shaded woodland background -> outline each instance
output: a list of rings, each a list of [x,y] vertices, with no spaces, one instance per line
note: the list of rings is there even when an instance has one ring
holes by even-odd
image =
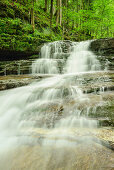
[[[114,8],[114,4],[113,0],[0,0],[0,50],[5,50],[28,51],[33,51],[40,45],[45,42],[60,40],[67,40],[78,41],[90,39],[97,39],[102,38],[113,37],[113,29],[114,21],[113,16]]]

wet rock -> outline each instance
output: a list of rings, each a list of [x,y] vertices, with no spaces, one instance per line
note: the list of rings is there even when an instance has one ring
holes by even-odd
[[[5,90],[14,88],[24,86],[29,84],[32,83],[32,80],[27,78],[27,79],[16,80],[14,79],[10,80],[6,80],[2,81],[1,79],[0,83],[0,90]]]
[[[101,39],[95,40],[91,42],[90,49],[98,55],[104,55],[111,56],[112,55],[113,57],[114,53],[114,38],[109,38],[105,39]]]
[[[114,93],[108,92],[103,93],[101,95],[102,99],[104,102],[104,104],[102,104],[96,107],[96,109],[95,113],[91,111],[90,110],[89,117],[96,118],[97,121],[98,119],[99,125],[100,126],[110,126],[114,127]]]
[[[89,119],[93,119],[98,120],[100,126],[114,126],[114,96],[112,92],[110,92],[114,90],[114,83],[113,85],[114,76],[113,72],[98,72],[94,73],[89,73],[73,75],[70,79],[68,78],[67,84],[56,87],[56,89],[57,90],[59,90],[61,95],[64,99],[62,103],[62,105],[60,100],[55,103],[51,103],[47,105],[45,103],[45,107],[41,106],[45,110],[43,112],[44,114],[46,109],[50,112],[54,112],[53,113],[58,115],[56,116],[54,121],[58,120],[60,117],[64,115],[66,109],[66,112],[71,109],[71,110],[76,107],[77,109],[81,110],[81,114],[83,115],[88,114],[83,111],[83,110],[87,111],[87,105],[89,109],[90,108],[88,116],[89,116]],[[49,78],[51,76],[55,76],[53,75],[40,74],[38,75],[21,75],[13,76],[15,75],[9,76],[1,76],[0,79],[0,90],[5,90],[23,86],[27,85],[35,81],[39,81],[45,78]],[[71,87],[76,87],[74,86],[79,86],[84,93],[84,94],[88,99],[89,97],[89,101],[79,101],[78,97],[76,95],[74,100],[73,96],[70,96],[71,92]],[[96,111],[94,113],[94,109],[95,107]],[[79,84],[81,80],[82,84]],[[49,87],[47,87],[47,91]],[[51,87],[54,88],[55,88],[55,87]]]
[[[20,60],[8,61],[4,61],[0,62],[0,75],[14,75],[27,74],[31,73],[31,69],[32,61],[35,59],[31,59],[27,60]]]
[[[99,57],[97,57],[101,64],[102,68],[103,69],[114,70],[114,38],[109,38],[107,39],[100,39],[92,41],[90,45],[90,50],[91,50]]]
[[[47,78],[51,76],[49,75],[10,75],[6,76],[0,76],[0,91],[14,88],[28,85],[32,83],[32,82],[39,81],[44,78]]]
[[[97,59],[100,61],[101,65],[101,69],[104,70],[114,70],[114,56],[110,55],[112,56],[106,56],[102,55],[104,56],[101,55],[96,57],[98,58]]]
[[[72,41],[66,40],[62,41],[58,41],[58,44],[57,42],[55,47],[55,45],[54,43],[50,44],[51,50],[51,54],[56,53],[56,49],[55,48],[57,45],[58,47],[58,51],[59,53],[63,53],[66,54],[67,52],[67,55],[70,51],[70,47],[74,44],[72,44]]]

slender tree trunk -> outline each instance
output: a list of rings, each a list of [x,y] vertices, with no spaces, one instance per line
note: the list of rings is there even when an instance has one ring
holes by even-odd
[[[58,4],[60,3],[59,0],[57,0],[57,8],[56,21],[56,26],[58,26],[59,22],[59,14],[60,16],[59,12],[60,14],[59,7],[60,5]]]
[[[60,27],[62,24],[62,0],[60,0]]]
[[[51,0],[51,4],[50,13],[50,29],[52,27],[52,23],[53,13],[53,0]]]
[[[31,10],[30,14],[31,12],[31,24],[34,32],[35,28],[34,15],[34,0],[32,2],[32,6]]]
[[[63,35],[63,39],[65,39],[65,35],[64,37],[65,33],[67,22],[67,20],[63,20],[62,23],[62,27]],[[62,5],[65,9],[66,11],[67,9],[68,0],[62,0]],[[64,10],[64,9],[63,8],[63,10]]]
[[[67,8],[68,2],[68,0],[65,0],[65,5]]]
[[[83,11],[84,8],[84,4],[83,0],[82,0],[81,4],[82,8]]]
[[[62,23],[62,0],[57,0],[57,10],[56,21],[56,25],[57,27],[59,23],[61,27]]]
[[[47,0],[45,0],[45,10],[47,13]]]
[[[88,0],[86,4],[86,9],[88,10],[89,9],[90,1]]]
[[[69,0],[63,0],[62,3],[63,1],[63,6],[67,7],[68,1]]]

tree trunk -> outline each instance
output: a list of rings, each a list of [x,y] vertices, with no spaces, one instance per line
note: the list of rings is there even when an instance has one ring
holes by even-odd
[[[63,0],[63,6],[66,7],[67,7],[68,1],[69,0]]]
[[[83,0],[81,0],[81,9],[83,10],[84,9],[84,5]]]
[[[35,28],[34,15],[34,1],[31,3],[33,3],[32,6],[30,14],[31,12],[31,24],[34,32]]]
[[[57,9],[56,22],[56,26],[58,26],[59,22],[59,14],[60,16],[59,12],[60,14],[59,7],[60,6],[59,3],[60,3],[59,0],[57,0]]]
[[[68,2],[68,0],[65,1],[65,5],[67,8]]]
[[[51,4],[50,13],[50,29],[52,27],[52,23],[53,13],[53,0],[51,0]]]
[[[57,27],[59,23],[61,27],[62,23],[62,0],[57,0],[57,10],[56,21],[56,25]]]
[[[45,0],[45,10],[47,13],[47,0]]]
[[[60,0],[60,27],[62,24],[62,0]]]

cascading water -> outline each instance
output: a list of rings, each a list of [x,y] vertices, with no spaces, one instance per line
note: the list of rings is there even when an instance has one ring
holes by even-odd
[[[32,67],[32,72],[33,74],[38,73],[47,74],[45,73],[50,74],[56,74],[58,73],[57,60],[52,59],[51,50],[52,43],[48,43],[50,44],[45,44],[41,49],[41,59],[36,60],[38,61],[33,62]],[[56,47],[57,46],[55,42],[55,49],[59,49],[57,48]],[[54,52],[57,53],[57,51]]]
[[[91,42],[92,41],[85,41],[87,42],[74,43],[72,42],[70,47],[69,48],[70,55],[67,61],[65,66],[63,66],[64,73],[76,73],[88,71],[96,71],[100,70],[100,64],[95,55],[90,51],[88,49]],[[61,59],[61,57],[64,61],[65,52],[63,44],[57,41],[57,42],[46,44],[41,48],[41,59],[36,60],[32,65],[32,72],[33,74],[37,73],[50,74],[55,74],[59,73],[58,64],[59,59]],[[67,46],[66,50],[68,48]],[[68,54],[68,51],[67,52]]]
[[[66,72],[69,73],[83,72],[88,71],[96,71],[100,70],[100,64],[95,55],[90,51],[88,49],[91,42],[92,41],[88,41],[84,42],[81,42],[77,44],[74,44],[73,49],[69,58],[68,59],[66,66]]]
[[[68,55],[67,47],[68,49],[69,48],[67,44],[66,43],[67,48],[64,45],[64,43],[60,41],[61,42],[55,41],[57,42],[45,44],[41,49],[41,58],[37,60],[32,63],[32,74],[36,74],[40,73],[45,74],[57,74],[61,72],[59,67],[64,63],[64,60]]]
[[[84,166],[88,158],[92,160],[87,165],[87,169],[97,169],[97,167],[93,160],[99,160],[95,154],[92,145],[92,137],[88,132],[88,128],[97,128],[97,121],[88,118],[88,113],[90,109],[92,113],[93,106],[91,101],[91,97],[89,98],[87,94],[84,94],[80,87],[82,80],[79,80],[79,75],[81,76],[82,72],[100,70],[100,64],[95,56],[92,52],[88,51],[89,41],[85,42],[77,43],[72,43],[67,52],[63,51],[62,42],[55,42],[44,45],[41,50],[41,58],[34,62],[32,65],[33,74],[39,73],[48,74],[58,74],[50,78],[47,78],[38,82],[35,82],[28,86],[6,91],[0,93],[0,101],[1,105],[0,110],[0,170],[14,170],[21,169],[26,170],[30,169],[46,170],[63,169],[67,170],[72,169],[79,170],[86,169]],[[63,59],[66,53],[70,53],[70,56],[63,62],[66,62],[62,69],[63,69],[64,74],[59,74],[57,59]],[[98,104],[102,106],[102,101],[100,97],[98,97],[99,101],[94,104],[94,109]],[[79,131],[83,136],[78,135]],[[100,165],[104,163],[100,161]],[[5,164],[6,160],[8,164]],[[99,146],[97,148],[99,151]]]
[[[40,60],[36,60],[38,61],[32,64],[32,72],[33,74],[38,73],[47,74],[45,73],[50,74],[57,74],[58,72],[57,65],[57,61],[52,59],[38,59]]]

